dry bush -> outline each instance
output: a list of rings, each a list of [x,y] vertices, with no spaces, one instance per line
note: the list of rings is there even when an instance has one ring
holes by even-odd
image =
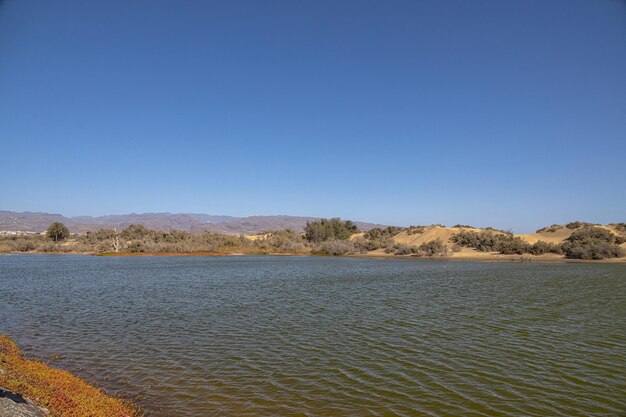
[[[537,230],[536,233],[553,233],[563,228],[563,226],[558,224],[553,224],[553,225],[542,228]]]
[[[327,240],[315,246],[314,252],[321,254],[337,256],[344,255],[357,252],[357,249],[353,243],[347,240]]]

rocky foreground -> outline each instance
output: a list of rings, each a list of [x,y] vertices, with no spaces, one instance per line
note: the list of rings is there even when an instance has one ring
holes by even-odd
[[[39,407],[26,399],[22,395],[0,387],[0,417],[44,417],[49,415],[48,411]]]

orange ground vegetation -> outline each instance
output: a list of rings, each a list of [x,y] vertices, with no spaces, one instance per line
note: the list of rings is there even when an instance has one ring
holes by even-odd
[[[27,360],[22,357],[17,346],[7,336],[0,336],[0,385],[10,390],[18,393],[47,409],[52,416],[65,417],[136,417],[141,415],[140,411],[127,402],[123,400],[109,396],[99,389],[66,371],[55,369],[39,361]]]
[[[298,252],[279,252],[275,253],[271,252],[248,251],[236,252],[217,252],[197,251],[195,252],[107,252],[95,253],[96,256],[117,256],[121,257],[132,256],[174,256],[189,257],[194,256],[205,257],[216,256],[214,257],[225,256],[250,255],[309,255],[311,252],[302,251]]]
[[[238,255],[238,253],[228,252],[213,252],[200,251],[196,252],[108,252],[94,253],[94,255],[99,256],[125,257],[130,256],[223,256]]]

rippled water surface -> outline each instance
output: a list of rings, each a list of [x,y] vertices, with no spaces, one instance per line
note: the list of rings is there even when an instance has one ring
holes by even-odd
[[[45,359],[59,354],[55,365],[72,370],[115,393],[140,394],[149,416],[261,415],[362,416],[370,415],[453,416],[626,416],[626,265],[555,265],[474,263],[407,260],[378,260],[311,257],[155,257],[111,258],[71,256],[12,256],[0,256],[0,333],[10,334],[29,355]]]

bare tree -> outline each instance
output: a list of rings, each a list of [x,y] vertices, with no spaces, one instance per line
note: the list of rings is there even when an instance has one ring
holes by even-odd
[[[116,253],[120,251],[121,244],[120,243],[119,236],[116,228],[114,228],[114,232],[115,232],[112,238],[112,242],[114,249],[114,250]]]

